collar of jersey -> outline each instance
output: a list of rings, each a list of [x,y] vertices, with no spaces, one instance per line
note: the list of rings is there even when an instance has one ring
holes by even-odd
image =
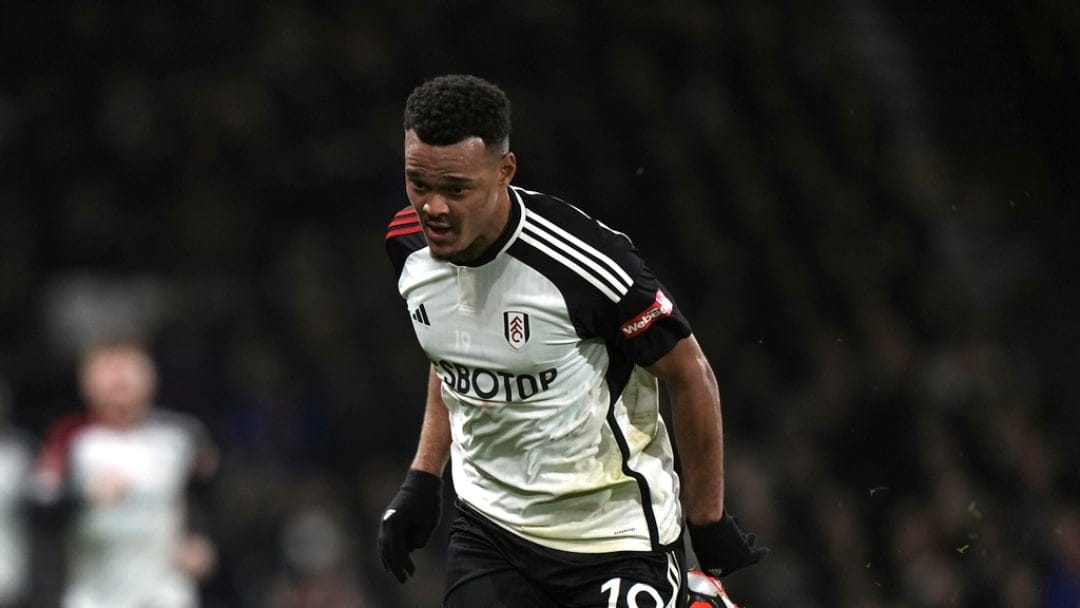
[[[517,192],[513,189],[508,187],[508,192],[511,203],[510,215],[505,227],[496,241],[490,246],[476,259],[468,263],[458,264],[461,266],[476,267],[484,265],[493,260],[508,247],[510,243],[521,230],[524,204]]]

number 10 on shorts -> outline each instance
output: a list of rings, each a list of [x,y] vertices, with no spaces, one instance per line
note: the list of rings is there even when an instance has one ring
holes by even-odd
[[[626,592],[626,608],[665,608],[666,605],[657,590],[648,584],[638,582],[630,586]],[[622,586],[622,579],[617,577],[608,580],[601,587],[601,591],[608,596],[607,608],[620,608],[619,600],[621,596]],[[643,595],[652,599],[648,602],[644,605],[639,604],[639,599]]]

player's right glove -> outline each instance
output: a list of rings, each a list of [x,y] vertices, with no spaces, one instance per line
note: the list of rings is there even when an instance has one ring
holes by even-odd
[[[403,583],[414,573],[415,567],[409,555],[412,550],[425,546],[440,520],[442,479],[425,471],[410,469],[401,488],[382,515],[378,537],[378,549],[384,569]]]
[[[734,517],[725,512],[718,522],[701,526],[696,526],[688,522],[691,544],[699,562],[701,569],[711,576],[718,578],[757,563],[769,553],[769,548],[762,546],[754,546],[756,535],[744,533],[739,527]]]

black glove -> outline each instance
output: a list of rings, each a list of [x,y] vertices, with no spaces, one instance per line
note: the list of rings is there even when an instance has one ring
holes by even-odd
[[[425,471],[410,469],[401,488],[382,515],[378,537],[378,549],[384,569],[402,583],[416,570],[409,554],[413,550],[425,546],[440,520],[442,479]]]
[[[722,577],[758,562],[768,555],[769,549],[763,546],[754,547],[756,535],[744,533],[738,526],[735,518],[725,512],[718,522],[701,526],[696,526],[688,522],[691,543],[702,570],[714,577]]]

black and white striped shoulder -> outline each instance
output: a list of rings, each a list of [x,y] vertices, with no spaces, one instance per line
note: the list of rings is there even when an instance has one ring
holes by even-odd
[[[572,205],[553,196],[514,187],[512,191],[521,201],[525,209],[518,241],[518,253],[527,248],[532,250],[528,257],[544,266],[556,266],[555,272],[561,275],[568,274],[589,285],[613,303],[619,302],[627,295],[643,263],[632,242],[626,235],[611,228]]]
[[[677,341],[691,334],[689,324],[661,283],[644,262],[631,239],[558,198],[515,187],[511,190],[524,208],[519,235],[507,252],[544,275],[560,290],[578,334],[584,338],[601,337],[629,355],[639,365],[649,365],[671,349]]]

